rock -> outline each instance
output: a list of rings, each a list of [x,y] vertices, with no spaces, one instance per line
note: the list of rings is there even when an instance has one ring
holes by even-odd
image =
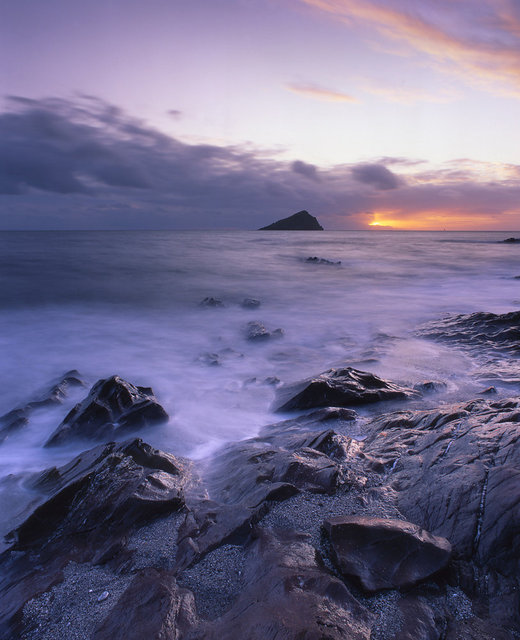
[[[117,376],[100,380],[91,389],[88,396],[71,410],[45,444],[46,447],[58,445],[73,439],[103,440],[107,441],[120,434],[163,422],[168,421],[168,415],[157,401],[151,388],[145,387],[137,387]]]
[[[502,242],[507,243],[515,243],[520,242],[520,238],[510,237],[508,238],[503,240]]]
[[[208,366],[221,366],[222,363],[218,353],[203,352],[197,359],[197,362],[204,364]]]
[[[260,228],[260,230],[323,230],[323,228],[315,217],[311,216],[307,211],[303,210],[286,218],[277,221],[265,227]]]
[[[341,265],[341,261],[332,261],[327,259],[321,258],[314,256],[315,257],[310,257],[306,258],[305,262],[308,263],[318,264],[331,265]]]
[[[451,544],[444,538],[436,537],[412,523],[393,519],[352,516],[339,516],[325,520],[324,528],[330,539],[333,560],[343,575],[356,577],[366,591],[376,591],[382,589],[397,589],[410,587],[438,572],[446,567],[451,555]]]
[[[246,329],[246,338],[251,341],[261,341],[266,340],[270,338],[277,338],[282,337],[284,333],[283,329],[279,328],[271,331],[267,330],[265,326],[261,322],[252,321],[247,324]]]
[[[12,634],[25,602],[63,580],[62,568],[70,561],[100,563],[125,561],[129,553],[125,548],[127,536],[138,526],[170,512],[176,512],[185,505],[184,487],[192,482],[191,465],[153,448],[138,439],[119,444],[113,443],[98,446],[79,455],[66,465],[35,474],[30,487],[41,494],[40,503],[25,520],[8,535],[9,549],[0,555],[0,633],[4,637],[20,637]]]
[[[187,635],[187,640],[234,640],[240,638],[251,640],[293,640],[297,638],[305,639],[350,640],[369,640],[374,616],[356,600],[341,581],[329,573],[320,563],[315,550],[309,543],[309,537],[295,532],[266,530],[258,528],[253,531],[251,541],[246,548],[246,560],[243,579],[244,585],[239,596],[228,611],[216,621],[203,623],[196,631]]]
[[[495,387],[494,386],[490,386],[483,390],[484,391],[479,392],[479,395],[486,395],[484,396],[496,395],[497,393],[497,391]]]
[[[59,405],[67,398],[72,388],[82,387],[86,386],[80,378],[80,374],[75,370],[70,370],[56,383],[51,386],[49,390],[40,397],[27,403],[23,406],[13,410],[0,417],[0,443],[17,431],[28,425],[31,414],[38,409]]]
[[[139,572],[100,626],[95,631],[90,640],[181,640],[189,630],[195,627],[198,622],[193,594],[189,591],[178,587],[174,577],[167,571],[148,568]]]
[[[241,306],[246,309],[254,309],[259,308],[261,304],[259,300],[251,298],[246,298],[242,301]]]
[[[209,308],[222,308],[225,306],[222,300],[212,297],[205,297],[199,304],[199,306]]]
[[[283,386],[278,389],[274,404],[274,410],[279,412],[322,407],[348,407],[388,400],[417,398],[421,395],[415,390],[406,388],[384,380],[370,373],[347,367],[342,369],[331,369],[314,378],[310,378],[294,384]]]
[[[504,314],[498,314],[482,312],[478,312],[466,315],[453,315],[424,325],[418,333],[423,337],[431,338],[446,342],[456,342],[480,350],[484,347],[508,351],[515,353],[520,352],[520,310]]]
[[[430,393],[443,391],[447,389],[447,383],[440,381],[424,381],[414,385],[413,389],[423,394],[426,393]]]

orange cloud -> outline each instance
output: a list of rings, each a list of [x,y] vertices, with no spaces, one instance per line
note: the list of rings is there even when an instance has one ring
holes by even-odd
[[[513,8],[507,0],[496,2],[484,1],[476,6],[471,4],[453,2],[448,8],[438,9],[437,24],[433,18],[420,16],[421,4],[417,4],[418,9],[413,13],[402,3],[397,2],[392,6],[376,0],[299,0],[306,4],[331,14],[349,25],[367,26],[375,30],[387,40],[408,45],[412,50],[426,55],[435,60],[442,70],[462,76],[465,80],[499,93],[520,96],[520,20],[516,17]],[[456,24],[458,28],[456,36],[451,30]]]
[[[334,102],[346,102],[355,103],[359,102],[356,98],[348,94],[323,88],[310,84],[297,84],[291,83],[286,85],[286,88],[295,93],[308,97],[320,100]]]

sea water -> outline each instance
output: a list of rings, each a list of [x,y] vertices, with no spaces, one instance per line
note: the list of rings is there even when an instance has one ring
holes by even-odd
[[[463,399],[477,393],[480,387],[471,374],[477,363],[461,351],[417,338],[416,331],[421,324],[449,313],[484,311],[503,313],[520,308],[519,244],[501,242],[514,233],[388,232],[183,232],[166,231],[90,232],[0,232],[0,415],[35,398],[69,369],[76,368],[88,385],[116,373],[134,384],[150,386],[171,417],[168,424],[142,432],[144,440],[174,453],[201,459],[226,442],[255,435],[262,426],[285,417],[271,413],[276,384],[296,381],[335,366],[350,365],[410,386],[423,380],[442,380],[448,384],[446,398]],[[0,478],[9,485],[6,476],[62,464],[85,447],[84,442],[45,450],[42,445],[70,409],[89,389],[76,390],[64,405],[32,415],[30,424],[0,445]],[[269,330],[283,328],[284,336],[261,341],[247,341],[247,322],[260,321]],[[218,298],[224,304],[207,308],[199,304],[206,297]],[[245,297],[259,300],[260,306],[252,310],[241,305]]]

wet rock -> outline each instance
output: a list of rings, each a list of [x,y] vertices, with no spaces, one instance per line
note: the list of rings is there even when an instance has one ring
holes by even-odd
[[[75,370],[70,370],[56,383],[51,386],[43,395],[36,399],[29,402],[23,406],[16,408],[0,417],[0,443],[17,431],[28,425],[30,416],[34,411],[48,407],[60,405],[68,396],[72,389],[86,386],[80,378],[79,372]]]
[[[306,264],[307,263],[317,264],[332,265],[341,265],[341,261],[334,261],[323,258],[320,258],[315,256],[313,257],[309,257],[305,259]]]
[[[198,638],[208,640],[229,640],[243,638],[250,640],[292,640],[296,638],[326,638],[330,640],[369,640],[371,627],[374,617],[353,597],[344,584],[321,566],[314,548],[310,545],[308,536],[288,531],[275,531],[258,528],[253,533],[251,541],[247,546],[242,591],[228,612],[215,621],[203,623],[196,631],[186,637],[192,640]]]
[[[220,366],[222,363],[220,358],[218,354],[216,353],[204,352],[197,358],[197,362],[204,364],[208,366]]]
[[[94,385],[85,399],[73,408],[46,442],[45,446],[55,446],[73,439],[108,440],[120,434],[163,422],[168,421],[168,415],[157,401],[151,388],[145,387],[137,387],[117,376],[101,380]]]
[[[261,322],[252,321],[247,324],[246,329],[246,336],[247,340],[252,341],[261,341],[266,340],[272,338],[277,338],[282,337],[284,333],[283,329],[279,328],[274,330],[268,330]]]
[[[323,230],[323,228],[315,217],[311,216],[307,211],[303,210],[286,218],[277,221],[267,226],[260,229],[261,230]]]
[[[199,306],[207,308],[222,308],[225,306],[222,300],[212,297],[205,297],[199,304]]]
[[[31,484],[33,491],[42,493],[41,502],[23,522],[7,536],[10,548],[0,556],[0,598],[2,605],[0,616],[0,635],[5,632],[4,637],[10,637],[19,619],[25,602],[63,580],[62,568],[70,561],[99,563],[125,561],[128,554],[125,548],[127,535],[136,527],[166,513],[179,511],[184,505],[184,487],[191,481],[191,467],[188,463],[151,447],[138,439],[119,444],[113,443],[98,446],[79,455],[66,465],[35,475]]]
[[[413,388],[423,394],[426,393],[431,393],[443,391],[447,390],[447,383],[440,381],[424,381],[414,385]]]
[[[520,351],[520,310],[504,314],[498,314],[482,312],[478,312],[466,315],[453,315],[424,325],[418,333],[423,337],[431,338],[445,342],[455,342],[473,348],[477,347],[504,350],[516,353]]]
[[[420,397],[419,392],[384,380],[370,373],[348,367],[341,369],[331,369],[315,377],[304,380],[295,384],[285,385],[278,389],[274,404],[274,410],[279,412],[322,407],[349,407],[389,400],[406,399]]]
[[[259,308],[261,304],[259,300],[251,298],[246,298],[242,301],[241,306],[246,309],[254,309]]]
[[[410,587],[422,581],[446,567],[451,556],[451,546],[446,539],[433,536],[416,525],[401,520],[353,516],[339,516],[325,520],[324,528],[330,538],[333,560],[343,575],[356,577],[365,590],[372,591]]]
[[[92,636],[92,640],[150,640],[154,639],[177,640],[184,638],[186,633],[195,627],[198,622],[193,594],[188,590],[178,587],[174,578],[169,572],[148,568],[138,573],[130,585],[110,612],[102,624],[97,628]]]
[[[503,240],[502,242],[507,243],[515,243],[520,242],[520,238],[510,237],[508,238]]]
[[[490,386],[483,390],[484,391],[479,392],[479,395],[491,396],[497,394],[497,390],[496,387],[492,386]]]

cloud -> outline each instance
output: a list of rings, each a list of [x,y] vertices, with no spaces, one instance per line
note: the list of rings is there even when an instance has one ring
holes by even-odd
[[[400,186],[400,182],[397,176],[384,166],[380,164],[360,164],[352,168],[352,176],[358,181],[380,190],[389,190],[398,188]]]
[[[350,27],[368,29],[367,40],[374,31],[388,43],[399,46],[401,55],[403,45],[410,51],[420,54],[444,72],[456,75],[464,81],[496,93],[520,96],[520,19],[518,5],[510,0],[484,0],[478,3],[472,1],[452,2],[441,0],[435,3],[410,3],[403,0],[306,0],[299,1],[330,14]]]
[[[351,95],[341,92],[324,88],[311,84],[306,84],[290,83],[285,85],[287,89],[294,93],[322,101],[337,102],[343,102],[356,103],[360,101]]]
[[[303,209],[309,210],[328,229],[364,229],[371,223],[400,228],[481,228],[510,229],[520,228],[520,166],[460,159],[436,168],[421,160],[389,157],[331,167],[318,167],[299,159],[290,162],[251,147],[188,144],[155,130],[116,107],[87,95],[76,101],[12,99],[0,116],[0,229],[55,228],[62,229],[189,228],[231,228],[254,229]],[[398,167],[399,175],[387,168]]]
[[[316,165],[309,164],[299,160],[295,160],[291,165],[292,171],[312,180],[319,180],[317,169]]]

